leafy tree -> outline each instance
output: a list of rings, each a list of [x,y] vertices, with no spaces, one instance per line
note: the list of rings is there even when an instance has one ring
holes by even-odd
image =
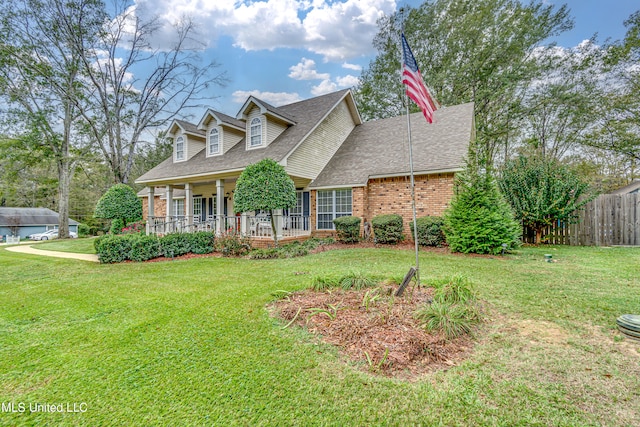
[[[60,0],[4,0],[0,8],[0,93],[8,107],[4,115],[7,134],[12,131],[19,136],[34,153],[39,152],[54,160],[57,167],[59,228],[59,238],[68,237],[70,182],[82,152],[78,150],[78,143],[82,138],[78,130],[78,104],[83,96],[82,90],[83,86],[80,70],[82,59],[73,41],[76,36],[86,40],[99,31],[103,21],[96,20],[96,10],[103,6],[98,0],[76,0],[64,3]]]
[[[294,183],[287,174],[284,168],[272,159],[264,159],[259,162],[246,167],[236,182],[236,188],[234,194],[234,211],[237,213],[262,210],[268,212],[271,219],[272,233],[275,245],[278,245],[276,229],[274,219],[273,210],[290,208],[296,205],[296,192]]]
[[[515,213],[516,217],[526,226],[536,231],[536,244],[540,243],[543,228],[558,221],[571,222],[577,220],[576,211],[592,199],[588,184],[580,178],[570,169],[555,159],[538,156],[520,157],[507,162],[504,166],[499,181],[499,186]]]
[[[457,174],[453,200],[444,215],[445,231],[446,239],[452,251],[465,253],[498,254],[503,250],[503,243],[508,248],[518,247],[521,233],[521,228],[514,218],[512,210],[500,192],[494,179],[490,174],[479,172],[471,163],[465,172]]]
[[[631,15],[624,23],[627,28],[627,32],[623,40],[606,47],[606,54],[603,59],[605,68],[610,73],[610,79],[604,87],[606,91],[605,95],[601,97],[598,120],[601,125],[594,130],[588,143],[593,146],[609,150],[622,155],[636,163],[640,161],[640,69],[638,65],[640,61],[640,10]]]
[[[214,99],[210,87],[223,85],[226,81],[224,74],[215,71],[219,66],[215,61],[203,65],[199,54],[205,46],[199,42],[193,22],[186,16],[172,23],[174,30],[169,42],[161,46],[158,40],[166,40],[165,28],[158,18],[145,19],[141,8],[132,8],[130,0],[111,0],[109,8],[103,8],[96,13],[96,17],[106,24],[96,33],[69,31],[75,48],[81,60],[79,67],[86,83],[85,102],[78,104],[78,111],[82,115],[85,129],[99,150],[112,173],[115,183],[128,183],[144,131],[165,125],[179,113],[184,114],[187,109],[198,106],[201,101]]]
[[[95,214],[96,218],[112,219],[112,225],[111,230],[114,234],[118,234],[125,225],[130,222],[138,221],[142,219],[142,203],[132,188],[125,184],[116,184],[109,189],[100,199],[96,205]]]
[[[477,132],[477,161],[491,165],[500,147],[517,133],[521,114],[520,101],[527,87],[540,75],[541,70],[535,54],[546,40],[572,27],[566,5],[558,8],[539,0],[526,3],[516,0],[436,0],[423,3],[419,8],[397,13],[380,21],[379,31],[373,43],[379,54],[363,73],[355,96],[364,119],[380,118],[398,115],[402,110],[403,89],[401,85],[399,39],[402,27],[421,69],[422,74],[437,100],[445,106],[473,101],[475,105]]]

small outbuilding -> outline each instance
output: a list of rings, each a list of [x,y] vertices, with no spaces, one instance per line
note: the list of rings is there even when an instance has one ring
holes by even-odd
[[[59,221],[59,214],[51,209],[45,208],[22,208],[0,207],[0,236],[18,236],[25,238],[32,234],[45,232],[49,230],[57,229]],[[69,231],[77,232],[79,222],[69,219]]]

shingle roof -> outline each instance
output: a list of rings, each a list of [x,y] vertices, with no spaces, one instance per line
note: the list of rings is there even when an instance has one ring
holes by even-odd
[[[226,114],[215,111],[215,115],[224,123],[237,127],[244,128],[246,128],[246,123],[233,117],[226,115]]]
[[[0,207],[0,226],[18,225],[22,226],[37,225],[53,225],[58,224],[59,218],[59,214],[51,209],[45,208],[22,208]],[[69,225],[78,225],[79,223],[69,218]],[[14,222],[17,218],[18,222],[17,224]]]
[[[176,119],[175,122],[180,125],[185,132],[193,134],[200,135],[205,138],[205,133],[201,130],[197,128],[197,126],[189,122],[182,120]]]
[[[139,183],[159,181],[176,177],[183,177],[194,176],[225,171],[242,169],[265,158],[270,158],[278,162],[285,158],[289,153],[325,116],[329,111],[349,93],[348,89],[279,107],[276,109],[292,118],[297,124],[287,128],[284,132],[265,148],[250,150],[245,149],[245,137],[222,156],[207,157],[205,148],[187,161],[175,163],[169,158],[137,179]]]
[[[370,177],[409,174],[410,170],[406,116],[370,121],[356,127],[316,179],[311,183],[310,188],[325,188],[333,186],[365,186]],[[473,133],[473,103],[438,109],[435,114],[435,123],[429,125],[420,113],[411,114],[411,122],[414,172],[435,173],[439,171],[453,171],[462,169]]]

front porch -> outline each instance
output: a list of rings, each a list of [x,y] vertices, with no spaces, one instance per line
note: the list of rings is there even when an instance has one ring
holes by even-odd
[[[178,232],[185,233],[203,231],[214,232],[218,235],[233,232],[257,240],[272,240],[274,231],[270,216],[265,214],[254,215],[240,214],[235,216],[219,215],[209,215],[204,219],[199,215],[178,215],[170,217],[149,216],[147,222],[147,234],[163,235]],[[307,237],[311,235],[310,216],[275,213],[274,218],[275,232],[278,240],[292,238]]]

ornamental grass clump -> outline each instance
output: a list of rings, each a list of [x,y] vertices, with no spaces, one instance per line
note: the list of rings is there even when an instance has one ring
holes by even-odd
[[[451,279],[434,284],[435,289],[433,301],[426,304],[415,313],[415,317],[428,332],[440,332],[448,339],[454,339],[472,332],[473,328],[482,321],[482,314],[478,304],[473,285],[465,276],[455,275]]]

